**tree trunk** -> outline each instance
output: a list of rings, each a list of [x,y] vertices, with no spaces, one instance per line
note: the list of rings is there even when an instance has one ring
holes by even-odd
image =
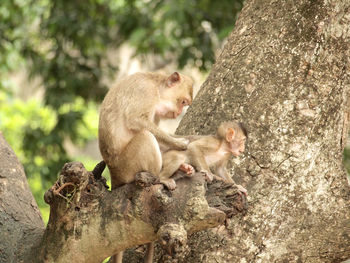
[[[186,241],[186,233],[190,234],[189,248],[178,261],[187,262],[339,262],[350,257],[350,191],[342,161],[342,155],[349,127],[349,72],[350,2],[330,0],[269,1],[265,0],[247,0],[236,26],[211,73],[182,122],[178,133],[186,134],[212,134],[221,121],[234,119],[245,123],[249,132],[246,155],[233,161],[231,170],[235,180],[249,189],[249,210],[245,216],[229,217],[244,211],[244,198],[235,187],[215,183],[207,186],[200,174],[179,180],[177,190],[171,193],[160,185],[140,186],[144,181],[124,186],[110,192],[105,189],[101,180],[97,180],[78,163],[66,164],[59,179],[46,195],[46,201],[51,204],[50,222],[45,230],[40,216],[28,187],[21,167],[10,148],[0,135],[0,208],[0,262],[96,262],[125,248],[160,239],[168,252],[175,254]],[[209,231],[196,232],[203,229],[218,226],[225,221],[225,225]],[[163,263],[164,257],[158,249],[157,257]]]
[[[248,189],[248,215],[231,221],[226,228],[220,228],[194,234],[190,240],[191,251],[184,262],[340,262],[350,258],[350,197],[349,186],[342,162],[342,155],[348,133],[349,125],[350,8],[349,0],[303,0],[295,1],[247,0],[235,27],[208,78],[181,123],[178,134],[204,134],[214,132],[220,121],[234,119],[242,122],[247,126],[249,134],[246,156],[232,162],[234,179]]]
[[[27,182],[22,165],[19,162],[13,151],[4,139],[0,131],[0,263],[19,262],[28,262],[23,260],[30,254],[33,244],[39,243],[44,231],[44,224],[38,208]]]

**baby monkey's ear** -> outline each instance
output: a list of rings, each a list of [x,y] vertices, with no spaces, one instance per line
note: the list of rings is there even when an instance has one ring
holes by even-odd
[[[233,140],[235,133],[234,129],[230,128],[229,127],[226,133],[226,140],[227,142],[231,142]]]

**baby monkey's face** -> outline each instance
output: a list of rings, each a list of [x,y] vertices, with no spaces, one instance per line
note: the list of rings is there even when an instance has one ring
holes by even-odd
[[[232,154],[233,155],[236,157],[244,153],[245,149],[246,136],[240,131],[237,131],[235,135],[230,143],[229,142],[230,151]]]

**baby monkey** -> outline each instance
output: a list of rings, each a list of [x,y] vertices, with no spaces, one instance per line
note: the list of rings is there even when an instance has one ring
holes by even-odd
[[[185,172],[190,177],[194,172],[194,168],[198,171],[203,173],[208,181],[212,181],[213,179],[222,180],[229,183],[234,183],[226,168],[229,159],[231,155],[236,157],[243,153],[245,149],[245,144],[247,136],[247,131],[241,123],[231,122],[224,122],[219,125],[216,136],[210,136],[212,135],[194,137],[194,139],[188,146],[187,150],[183,151],[172,150],[163,154],[163,167],[159,176],[161,181],[170,191],[176,188],[175,180],[170,177],[178,170]],[[239,185],[238,186],[240,191],[245,194],[247,193],[246,189]]]
[[[187,176],[191,176],[196,170],[203,173],[208,181],[215,179],[235,184],[233,180],[226,169],[227,163],[231,155],[236,157],[245,151],[245,144],[247,136],[247,131],[241,123],[231,122],[224,122],[219,125],[216,136],[199,136],[195,135],[186,137],[190,142],[188,145],[187,150],[170,150],[162,155],[162,169],[159,175],[161,183],[165,185],[169,190],[173,190],[177,187],[174,179],[170,177],[178,170],[185,172]],[[146,255],[146,262],[148,263],[152,262],[153,256],[153,247],[154,242],[148,244]],[[239,191],[246,195],[247,195],[247,190],[241,186],[237,185]]]

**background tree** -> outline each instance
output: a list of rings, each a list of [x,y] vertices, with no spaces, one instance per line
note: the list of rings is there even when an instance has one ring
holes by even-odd
[[[350,41],[350,5],[348,1],[284,1],[280,2],[253,0],[247,2],[226,45],[192,106],[180,124],[179,133],[210,133],[221,120],[234,118],[244,122],[249,129],[248,152],[246,158],[239,160],[233,170],[236,181],[247,187],[250,196],[248,213],[245,217],[230,222],[227,228],[193,235],[191,242],[191,252],[184,262],[340,262],[350,258],[350,193],[346,173],[342,164],[342,155],[349,127],[350,111],[349,45]]]
[[[229,222],[227,227],[193,235],[190,244],[192,249],[185,259],[189,262],[233,261],[260,262],[340,262],[350,257],[349,245],[349,187],[341,161],[349,123],[349,77],[347,71],[349,64],[349,27],[349,3],[345,1],[287,1],[280,3],[265,1],[247,1],[236,27],[228,40],[227,44],[179,130],[185,133],[208,133],[223,119],[234,118],[245,122],[250,133],[247,157],[236,161],[237,165],[233,170],[237,181],[247,186],[250,196],[250,209],[245,217]]]
[[[174,62],[181,68],[188,64],[197,67],[204,71],[210,68],[214,60],[214,53],[220,45],[222,41],[232,29],[238,12],[241,8],[243,0],[227,1],[179,1],[171,0],[143,1],[101,0],[78,1],[60,0],[54,1],[44,0],[40,1],[26,0],[19,1],[3,0],[0,5],[0,51],[0,127],[5,137],[14,148],[24,166],[26,173],[30,178],[30,184],[41,207],[45,206],[42,201],[43,189],[50,187],[64,163],[69,161],[83,158],[88,168],[92,169],[97,160],[92,161],[83,156],[69,156],[64,142],[71,142],[75,145],[82,146],[88,141],[97,137],[97,121],[98,105],[107,91],[106,82],[111,82],[118,69],[118,61],[113,61],[115,50],[126,42],[133,47],[137,56],[141,59],[147,54],[153,54],[159,58],[160,66]],[[30,99],[24,102],[14,97],[18,89],[24,89],[8,82],[9,75],[24,67],[32,79],[36,81],[37,89],[43,89],[42,99]]]

